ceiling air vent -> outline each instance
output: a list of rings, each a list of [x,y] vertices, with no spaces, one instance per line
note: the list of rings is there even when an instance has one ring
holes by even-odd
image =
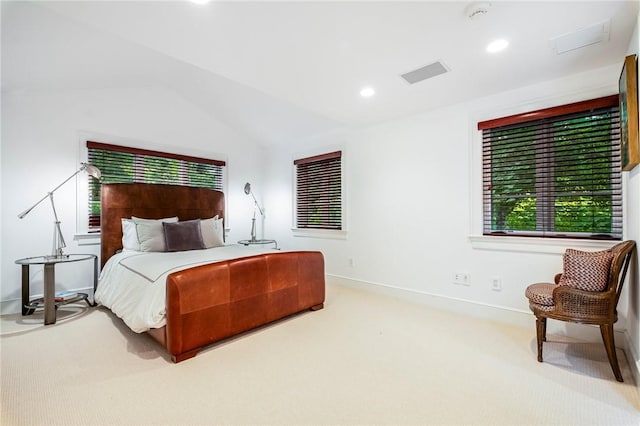
[[[575,32],[563,35],[550,40],[552,46],[558,55],[594,44],[608,41],[610,32],[610,19]]]
[[[401,75],[401,77],[411,84],[414,84],[419,82],[445,73],[449,71],[449,70],[443,63],[438,61],[415,70],[406,73]]]

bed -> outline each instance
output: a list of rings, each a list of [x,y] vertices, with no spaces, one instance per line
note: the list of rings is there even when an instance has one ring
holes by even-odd
[[[224,224],[224,193],[210,189],[168,185],[126,183],[122,184],[103,184],[101,196],[101,263],[102,269],[95,300],[111,310],[136,332],[146,332],[165,347],[173,362],[180,362],[196,355],[200,349],[213,343],[295,314],[309,310],[323,309],[325,297],[324,259],[322,253],[315,251],[283,251],[262,247],[229,244],[200,250],[146,253],[123,248],[123,220],[135,217],[148,219],[177,218],[180,223],[213,218]],[[127,318],[125,312],[133,306],[142,312],[133,320]],[[154,318],[149,322],[146,316]]]

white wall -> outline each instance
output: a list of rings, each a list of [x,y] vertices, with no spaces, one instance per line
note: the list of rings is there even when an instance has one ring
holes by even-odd
[[[167,89],[151,88],[3,93],[1,178],[2,186],[2,259],[0,299],[3,303],[3,311],[18,311],[20,292],[20,267],[13,262],[18,258],[50,254],[52,245],[53,213],[46,200],[21,221],[17,216],[78,169],[82,156],[84,136],[100,141],[209,157],[228,161],[227,209],[230,218],[225,225],[230,228],[229,241],[249,237],[252,203],[241,190],[246,180],[259,181],[262,174],[261,148]],[[76,232],[76,181],[72,180],[55,193],[56,206],[67,245],[66,253],[85,252],[99,254],[99,245],[79,246],[73,237]],[[56,268],[57,289],[84,289],[90,282],[90,265],[63,266]],[[32,294],[39,295],[43,292],[42,268],[32,268]]]
[[[629,343],[629,349],[627,356],[630,362],[635,364],[636,371],[640,371],[640,270],[638,262],[638,256],[636,255],[631,273],[628,290],[629,294],[628,301],[628,322],[627,339]],[[627,238],[633,239],[640,245],[640,166],[638,166],[628,173],[628,179],[626,203],[626,212],[629,219],[627,223]],[[629,45],[628,54],[636,54],[640,56],[640,12],[638,15],[636,26]],[[640,100],[640,89],[637,96]],[[640,388],[640,381],[636,380]]]
[[[325,255],[327,273],[337,282],[364,286],[418,301],[437,299],[440,306],[456,307],[470,312],[479,306],[483,316],[514,318],[531,327],[534,340],[534,320],[523,292],[530,283],[551,280],[562,268],[561,254],[567,245],[594,250],[612,243],[569,241],[540,242],[534,239],[506,239],[508,243],[490,244],[481,236],[481,141],[476,126],[478,121],[617,93],[617,82],[623,58],[621,64],[440,109],[358,130],[311,141],[318,147],[340,144],[344,147],[347,236],[342,239],[305,238],[293,236],[287,229],[291,227],[291,185],[293,149],[271,152],[271,166],[267,174],[270,184],[266,207],[272,211],[265,232],[278,239],[284,248],[321,249]],[[635,221],[627,230],[626,237],[637,239],[638,195],[637,168],[626,191],[634,193],[628,199],[627,222]],[[618,330],[637,329],[637,296],[632,304],[626,296],[620,306]],[[453,285],[452,276],[457,271],[470,273],[470,286]],[[574,326],[556,322],[550,325],[550,332],[566,332]],[[492,291],[491,284],[493,276],[502,279],[503,291]],[[589,330],[590,337],[600,338],[598,330]],[[629,320],[636,322],[629,328]]]

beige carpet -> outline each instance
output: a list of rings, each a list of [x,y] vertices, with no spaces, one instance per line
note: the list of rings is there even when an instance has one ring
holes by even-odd
[[[327,424],[503,425],[638,425],[640,421],[640,399],[623,352],[619,351],[625,383],[615,382],[601,343],[565,343],[553,335],[545,346],[545,363],[536,363],[534,326],[524,329],[448,313],[366,292],[329,285],[325,310],[306,313],[204,350],[196,358],[173,365],[160,347],[146,335],[135,335],[105,308],[78,308],[76,312],[61,311],[58,324],[44,327],[38,315],[2,317],[1,358],[1,425],[100,425]]]

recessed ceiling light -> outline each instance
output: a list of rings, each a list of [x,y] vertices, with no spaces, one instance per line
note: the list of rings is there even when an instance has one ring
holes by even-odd
[[[210,2],[210,0],[189,0],[193,3],[198,4],[206,4]]]
[[[374,89],[370,87],[365,87],[367,88],[363,88],[360,92],[360,95],[363,97],[370,97],[374,95],[375,94],[375,90]]]
[[[495,40],[487,45],[486,50],[490,53],[495,53],[503,50],[507,47],[509,43],[506,40],[502,39],[497,39],[499,40]]]

